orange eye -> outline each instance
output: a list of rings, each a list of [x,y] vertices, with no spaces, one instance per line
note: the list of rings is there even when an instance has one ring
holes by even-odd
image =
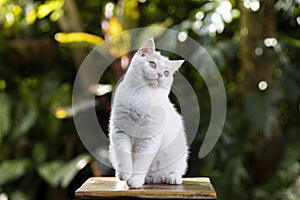
[[[170,72],[166,70],[166,71],[163,72],[163,73],[167,78],[170,74]]]
[[[156,63],[152,61],[150,61],[149,64],[151,68],[156,68]]]

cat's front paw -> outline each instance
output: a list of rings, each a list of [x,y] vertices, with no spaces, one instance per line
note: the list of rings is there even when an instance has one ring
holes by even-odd
[[[116,177],[120,180],[124,180],[125,181],[129,180],[132,174],[131,172],[125,172],[117,170],[116,173]]]
[[[145,182],[149,184],[158,184],[163,182],[163,180],[161,176],[157,175],[147,175],[145,179]]]
[[[165,181],[167,184],[182,184],[182,179],[181,175],[177,174],[173,172],[170,173],[166,176]]]
[[[127,184],[130,188],[135,189],[141,188],[145,182],[145,180],[144,176],[140,175],[133,175],[128,181],[127,179]]]

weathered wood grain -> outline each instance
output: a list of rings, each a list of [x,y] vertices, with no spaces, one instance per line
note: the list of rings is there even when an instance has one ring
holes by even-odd
[[[183,184],[179,185],[157,184],[145,184],[142,188],[138,189],[129,189],[125,181],[120,181],[115,178],[111,177],[92,177],[87,180],[75,193],[76,200],[77,199],[137,199],[141,198],[146,199],[216,199],[216,193],[211,183],[209,178],[183,178]]]

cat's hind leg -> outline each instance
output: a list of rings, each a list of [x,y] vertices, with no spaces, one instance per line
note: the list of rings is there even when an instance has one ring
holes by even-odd
[[[183,153],[185,154],[179,155],[179,158],[174,162],[173,162],[162,168],[157,168],[151,173],[148,174],[152,174],[156,175],[152,177],[152,182],[156,183],[154,182],[155,178],[160,177],[161,177],[161,181],[162,183],[171,184],[182,184],[182,177],[185,173],[187,168],[187,152]]]

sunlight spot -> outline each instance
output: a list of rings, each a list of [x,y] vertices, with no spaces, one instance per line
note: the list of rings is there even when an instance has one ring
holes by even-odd
[[[260,6],[260,2],[258,1],[254,1],[250,3],[250,9],[255,12],[259,10]]]
[[[278,43],[276,39],[274,38],[266,38],[264,41],[265,46],[268,47],[275,47],[277,44]]]
[[[47,1],[43,4],[38,7],[37,12],[37,17],[41,19],[45,17],[51,13],[54,12],[59,9],[63,9],[62,8],[64,4],[64,1],[62,0],[58,0],[54,1]]]
[[[14,15],[10,12],[6,14],[5,17],[7,25],[10,26],[13,24],[15,20]]]
[[[124,55],[126,56],[122,56],[121,59],[121,65],[122,69],[126,70],[127,69],[129,64],[129,60],[128,56]]]
[[[188,37],[187,33],[183,31],[178,34],[178,39],[180,42],[184,42]]]
[[[245,8],[249,9],[250,7],[250,5],[251,1],[249,0],[244,0],[244,3],[243,4]]]
[[[222,9],[219,11],[230,11],[232,8],[232,6],[230,2],[228,1],[225,1],[221,2],[221,3],[219,7],[220,8]]]
[[[36,14],[36,10],[32,9],[33,10],[29,11],[25,18],[26,22],[29,24],[31,24],[35,22],[37,13]]]
[[[54,22],[58,20],[58,19],[64,15],[64,13],[63,9],[58,9],[54,11],[50,16],[50,20]]]
[[[268,86],[267,82],[265,81],[260,81],[258,85],[258,88],[261,90],[266,90]]]
[[[241,12],[237,9],[232,9],[231,13],[233,18],[239,18],[241,14]]]
[[[223,19],[226,23],[230,23],[232,20],[232,14],[229,12],[225,12],[221,14],[223,18]]]
[[[219,14],[215,13],[213,13],[211,19],[213,20],[211,21],[217,24],[219,24],[222,20],[221,16]]]
[[[215,24],[210,24],[209,27],[209,35],[211,36],[215,36],[216,34],[217,28]]]
[[[95,94],[96,95],[98,96],[102,96],[108,93],[112,92],[113,88],[113,86],[108,84],[99,84],[97,87]]]
[[[194,27],[192,28],[196,29],[200,29],[202,27],[203,23],[202,21],[198,20],[197,19],[194,23]]]
[[[225,27],[225,26],[222,19],[221,15],[217,13],[213,13],[212,16],[212,18],[211,18],[215,28],[217,29],[214,31],[211,32],[215,32],[222,33]]]
[[[300,27],[300,17],[299,15],[296,19],[297,22]]]
[[[82,169],[86,166],[89,161],[88,162],[88,158],[84,158],[80,160],[79,160],[76,165],[77,170],[78,169]]]
[[[67,110],[61,107],[58,107],[55,111],[55,117],[59,119],[62,119],[67,117],[68,115],[68,114]]]
[[[107,30],[109,29],[109,24],[107,20],[103,20],[101,23],[101,25],[102,29]]]
[[[95,35],[90,34],[82,32],[73,32],[69,33],[57,33],[54,35],[54,39],[59,42],[62,43],[70,43],[81,42],[85,42],[97,45],[101,43],[103,40],[103,39]]]
[[[258,57],[259,56],[263,54],[263,49],[261,47],[257,47],[256,49],[255,47],[255,53]]]
[[[232,16],[231,12],[232,6],[230,2],[228,1],[223,1],[223,3],[222,1],[217,9],[216,8],[217,13],[219,13],[222,17],[225,22],[230,23],[232,20]]]
[[[105,7],[105,11],[104,14],[106,18],[111,18],[113,15],[114,4],[110,2],[108,3],[107,3]]]
[[[196,13],[195,18],[199,20],[202,20],[204,17],[204,13],[200,11]]]
[[[112,11],[114,7],[114,4],[110,2],[106,4],[105,9],[108,11]]]
[[[0,196],[0,200],[8,200],[8,197],[6,193],[1,193]]]
[[[244,3],[243,4],[245,8],[250,9],[255,12],[259,10],[260,6],[260,2],[257,0],[244,0]]]
[[[97,85],[93,85],[89,87],[89,91],[97,96],[102,96],[111,92],[112,92],[113,88],[113,86],[109,84],[95,84]]]
[[[21,7],[17,5],[15,5],[12,10],[13,14],[16,16],[20,15],[22,11]]]
[[[244,28],[241,28],[240,32],[242,36],[247,36],[249,32],[247,27],[242,27]]]

